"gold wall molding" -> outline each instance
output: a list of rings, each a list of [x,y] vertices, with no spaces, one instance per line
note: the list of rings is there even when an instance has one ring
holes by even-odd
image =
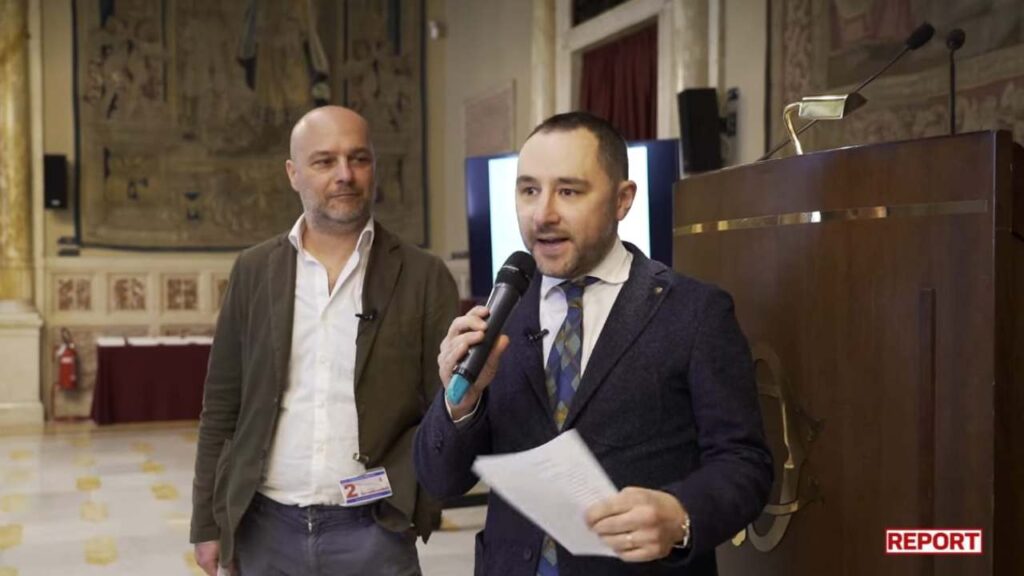
[[[29,113],[28,25],[26,0],[0,0],[0,112],[0,218],[0,300],[32,300],[33,286],[30,169],[29,150],[30,136]]]

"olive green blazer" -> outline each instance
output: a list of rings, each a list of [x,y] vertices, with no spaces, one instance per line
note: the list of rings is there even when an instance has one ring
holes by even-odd
[[[280,401],[287,386],[292,333],[297,252],[284,234],[242,252],[234,265],[218,320],[210,356],[199,431],[193,490],[191,542],[221,541],[221,562],[226,565],[234,556],[234,534],[259,485],[277,423]],[[440,385],[436,360],[441,342],[458,310],[458,295],[453,277],[440,259],[397,238],[377,223],[364,283],[363,311],[376,311],[375,318],[360,321],[356,342],[355,395],[359,425],[359,445],[367,467],[386,467],[394,494],[376,508],[375,517],[381,525],[396,531],[412,527],[425,540],[439,521],[440,507],[417,486],[412,459],[412,441],[421,420]]]

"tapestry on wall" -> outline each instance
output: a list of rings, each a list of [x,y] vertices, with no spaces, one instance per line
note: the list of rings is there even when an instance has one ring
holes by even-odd
[[[1015,141],[1024,142],[1024,0],[772,0],[771,28],[770,115],[768,121],[773,143],[785,138],[781,113],[786,104],[808,95],[847,92],[884,65],[902,48],[905,38],[923,21],[931,22],[937,30],[931,42],[911,53],[862,92],[869,102],[845,120],[818,124],[800,137],[806,151],[861,144],[935,136],[949,133],[947,32],[956,27],[966,30],[967,42],[957,54],[957,106],[956,123],[958,132],[995,129],[1012,130]],[[792,154],[791,146],[782,154]]]
[[[426,241],[423,151],[422,0],[103,0],[75,0],[77,141],[78,147],[77,229],[82,245],[171,250],[233,249],[251,245],[289,229],[302,208],[284,173],[289,131],[296,120],[314,106],[331,102],[350,106],[369,118],[378,155],[375,217],[411,242],[422,244]]]

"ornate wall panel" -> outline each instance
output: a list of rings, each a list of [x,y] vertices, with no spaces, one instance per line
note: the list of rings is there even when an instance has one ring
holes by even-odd
[[[168,312],[173,311],[199,311],[199,277],[195,274],[178,274],[176,275],[165,275],[163,279],[163,310]]]
[[[87,312],[92,310],[92,275],[64,275],[55,277],[55,288],[53,292],[54,301],[53,305],[54,309],[63,312]]]
[[[806,149],[824,149],[842,146],[934,136],[948,133],[948,61],[944,35],[952,28],[961,27],[967,32],[967,42],[957,54],[957,129],[961,132],[990,129],[1011,130],[1016,141],[1024,142],[1024,1],[1012,0],[772,0],[772,49],[769,124],[774,141],[783,138],[781,114],[784,105],[807,95],[848,91],[881,67],[900,50],[907,35],[923,20],[936,25],[936,36],[922,48],[911,53],[885,75],[864,90],[869,103],[844,121],[819,124],[800,137]]]
[[[89,412],[95,380],[96,337],[105,336],[212,336],[220,306],[216,286],[225,287],[234,257],[174,258],[153,258],[120,256],[76,259],[62,258],[48,259],[45,285],[48,293],[44,350],[49,354],[44,360],[41,396],[49,407],[57,363],[53,353],[61,343],[60,328],[68,327],[74,339],[81,359],[78,391],[58,392],[55,399],[59,416],[86,416]]]
[[[108,280],[109,302],[109,309],[112,313],[145,311],[147,306],[147,279],[145,274],[112,274]]]
[[[223,303],[224,298],[228,286],[229,278],[227,274],[214,274],[212,278],[212,286],[213,292],[211,301],[214,309],[215,310],[219,311]]]

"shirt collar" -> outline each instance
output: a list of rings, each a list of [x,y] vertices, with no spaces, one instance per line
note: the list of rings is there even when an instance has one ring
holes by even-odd
[[[361,254],[366,253],[372,245],[375,235],[374,218],[371,216],[360,233],[355,250]],[[302,238],[306,226],[305,219],[305,214],[301,214],[291,229],[288,235],[288,239],[290,242],[300,254],[304,253]]]
[[[591,270],[584,275],[597,278],[599,282],[610,284],[624,284],[628,279],[632,260],[632,256],[619,239],[616,239],[612,247],[602,260]],[[542,298],[547,298],[551,291],[567,279],[550,277],[546,275],[542,277],[541,292]]]

